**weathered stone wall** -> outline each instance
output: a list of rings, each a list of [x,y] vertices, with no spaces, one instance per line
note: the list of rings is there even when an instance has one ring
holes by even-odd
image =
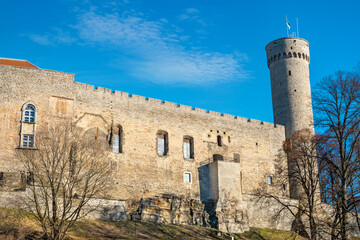
[[[266,180],[266,176],[274,173],[274,166],[273,159],[284,138],[284,128],[268,123],[227,115],[154,99],[134,95],[102,88],[95,88],[90,85],[73,82],[73,75],[53,71],[21,68],[8,66],[0,66],[1,90],[0,101],[1,99],[0,114],[1,120],[4,124],[0,125],[1,142],[0,161],[1,171],[9,171],[17,169],[21,166],[14,157],[16,149],[19,145],[19,136],[21,116],[21,109],[24,103],[31,101],[36,104],[37,112],[36,131],[46,130],[49,125],[54,124],[63,119],[69,118],[86,131],[97,127],[104,136],[108,135],[112,125],[121,125],[123,130],[123,140],[122,153],[111,153],[109,145],[109,154],[115,178],[112,195],[114,199],[140,198],[148,191],[183,195],[196,199],[200,199],[200,191],[198,171],[201,162],[208,160],[215,154],[220,154],[228,158],[233,158],[234,153],[240,154],[240,161],[242,181],[242,192],[250,193]],[[156,135],[159,130],[167,131],[169,140],[169,153],[165,156],[158,156],[156,148]],[[194,159],[183,159],[183,138],[186,134],[194,138]],[[192,183],[184,183],[184,172],[190,172],[192,176]],[[217,146],[217,135],[222,136],[222,147]]]
[[[184,206],[202,202],[209,197],[204,191],[200,191],[200,179],[201,169],[212,159],[214,154],[222,155],[226,159],[233,159],[235,153],[241,157],[237,161],[238,169],[233,179],[225,172],[219,173],[227,179],[223,184],[234,184],[235,188],[231,188],[237,200],[226,205],[218,203],[218,212],[234,216],[233,221],[243,223],[247,221],[246,211],[237,211],[246,207],[241,200],[241,195],[254,193],[266,180],[268,175],[275,178],[275,156],[285,137],[285,131],[283,126],[253,120],[191,107],[102,88],[75,82],[72,74],[63,73],[54,71],[6,66],[0,66],[0,122],[0,172],[9,173],[22,171],[21,165],[15,157],[16,151],[33,151],[29,148],[25,149],[20,147],[21,110],[24,104],[30,101],[36,106],[36,122],[32,126],[35,132],[46,131],[49,126],[61,124],[65,121],[73,122],[84,130],[84,137],[92,136],[96,133],[104,144],[108,157],[104,162],[104,167],[110,167],[114,176],[110,199],[118,200],[137,201],[161,194],[167,194],[180,198]],[[122,130],[121,139],[122,144],[121,153],[113,153],[108,143],[112,128],[119,126]],[[157,134],[160,130],[168,133],[168,152],[164,157],[157,154]],[[183,157],[183,140],[186,135],[192,137],[194,146],[194,156],[191,160]],[[201,211],[197,210],[197,217],[185,220],[179,217],[180,222],[198,221]],[[160,216],[168,222],[170,218],[165,215],[171,213],[162,209]],[[191,174],[191,182],[184,182],[184,172]],[[276,193],[283,195],[282,189],[271,189]],[[211,177],[201,179],[203,184],[207,184]],[[189,210],[191,206],[180,210],[180,215]],[[218,136],[221,136],[221,147],[218,143]],[[142,214],[146,219],[146,206]],[[219,196],[220,200],[227,196]]]
[[[250,227],[266,228],[286,230],[291,230],[295,223],[295,218],[287,209],[283,210],[283,205],[276,200],[272,198],[266,197],[261,197],[254,195],[243,194],[243,201],[247,204],[247,209],[249,220]],[[286,198],[279,198],[282,203],[289,206],[294,206],[298,205],[299,201],[297,200]],[[296,212],[295,207],[292,211]]]

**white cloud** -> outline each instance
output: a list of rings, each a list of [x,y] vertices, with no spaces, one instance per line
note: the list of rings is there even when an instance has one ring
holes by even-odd
[[[180,34],[168,25],[166,19],[161,19],[158,21],[150,21],[138,16],[121,16],[113,14],[102,15],[91,11],[79,16],[79,21],[76,27],[82,40],[87,43],[104,45],[121,50],[124,53],[131,56],[131,61],[126,61],[125,66],[131,75],[151,82],[172,84],[176,83],[189,84],[211,84],[249,77],[248,72],[244,70],[239,62],[241,59],[237,58],[236,54],[224,54],[217,52],[207,52],[200,49],[193,48],[188,50],[183,44],[187,37],[177,35]],[[199,12],[195,9],[188,9],[187,13],[194,13]]]

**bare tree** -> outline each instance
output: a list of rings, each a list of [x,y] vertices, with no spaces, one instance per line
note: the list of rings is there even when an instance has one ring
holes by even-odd
[[[345,239],[349,239],[349,214],[353,212],[359,202],[358,197],[360,193],[359,178],[360,164],[356,149],[359,144],[360,138],[360,80],[358,75],[354,73],[337,72],[334,76],[325,77],[318,85],[313,95],[315,115],[315,121],[318,131],[321,132],[326,140],[326,146],[321,154],[322,158],[323,171],[321,173],[321,184],[323,201],[334,206],[335,214],[332,224],[333,232],[332,230],[333,240],[338,238]]]
[[[260,195],[276,200],[281,206],[275,217],[279,217],[280,213],[285,211],[291,214],[297,222],[294,226],[294,230],[306,237],[310,239],[318,239],[320,235],[319,227],[320,223],[317,218],[319,203],[320,205],[319,177],[318,162],[317,147],[320,140],[308,129],[304,129],[294,133],[291,139],[284,140],[283,147],[279,152],[276,159],[276,178],[274,178],[271,191],[265,192],[262,191]],[[296,203],[287,199],[288,193],[284,190],[290,181],[290,187],[291,197],[300,200]],[[281,191],[285,197],[280,195]]]
[[[78,220],[90,212],[94,210],[96,206],[84,208],[93,197],[101,197],[108,185],[109,169],[107,162],[104,159],[104,152],[98,149],[97,139],[81,139],[80,131],[70,126],[52,128],[45,132],[41,132],[37,134],[37,150],[19,150],[17,155],[23,164],[26,170],[29,174],[28,181],[28,187],[30,191],[27,201],[29,208],[40,222],[46,238],[57,240],[64,239],[67,232],[74,224]]]

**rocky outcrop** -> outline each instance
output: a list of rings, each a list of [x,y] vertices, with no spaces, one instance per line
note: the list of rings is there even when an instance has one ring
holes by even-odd
[[[129,209],[135,209],[135,205],[139,205],[135,211],[129,212],[129,219],[157,223],[186,224],[184,225],[210,226],[209,224],[208,215],[204,208],[205,206],[199,200],[184,198],[186,197],[167,194],[162,194],[164,195],[151,197],[143,198],[138,203],[134,202],[128,203]]]

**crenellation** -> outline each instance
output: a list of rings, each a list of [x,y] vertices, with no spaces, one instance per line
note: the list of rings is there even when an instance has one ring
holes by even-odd
[[[180,110],[188,111],[192,111],[192,106],[190,106],[179,104],[178,107]]]
[[[225,114],[227,113],[222,113],[221,116],[227,119],[231,119],[231,120],[235,119],[235,115]]]
[[[194,112],[206,114],[207,110],[206,112],[206,109],[203,109],[194,107],[193,110]]]
[[[175,103],[166,101],[163,101],[163,105],[166,107],[173,108],[177,108],[177,105],[179,104]]]
[[[208,112],[207,110],[207,114],[214,116],[218,116],[221,117],[221,113],[219,112],[217,112],[209,110]]]
[[[97,86],[94,90],[97,92],[107,94],[107,93],[111,94],[112,92],[112,90],[110,89]]]
[[[156,105],[160,105],[162,102],[162,100],[151,98],[149,97],[147,101],[148,101],[148,103]]]
[[[131,100],[142,103],[144,103],[146,99],[144,96],[137,95],[133,94],[129,94],[129,98],[131,98]]]

